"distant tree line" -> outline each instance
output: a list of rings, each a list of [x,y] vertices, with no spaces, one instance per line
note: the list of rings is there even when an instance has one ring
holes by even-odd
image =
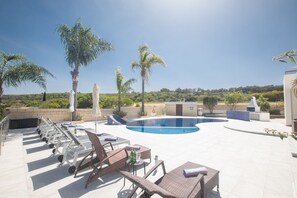
[[[145,92],[144,97],[146,102],[160,102],[183,101],[201,102],[202,104],[204,98],[210,96],[215,97],[220,102],[224,102],[226,94],[234,92],[241,92],[244,96],[243,100],[247,102],[251,96],[255,96],[258,99],[261,95],[270,102],[283,101],[283,85],[269,85],[264,87],[256,86],[241,87],[226,89],[203,89],[199,88],[195,89],[183,89],[179,88],[175,90],[170,90],[166,88],[163,88],[159,91]],[[3,95],[3,102],[6,106],[21,107],[23,106],[28,107],[51,108],[68,108],[68,101],[69,93],[65,92],[66,93],[46,93],[46,101],[43,101],[43,94],[9,95]],[[113,93],[111,94],[100,94],[100,108],[116,108],[118,105],[118,93]],[[141,93],[137,92],[133,92],[129,93],[125,93],[121,98],[121,107],[130,106],[141,103]],[[77,106],[79,108],[92,108],[92,97],[91,93],[78,93]]]

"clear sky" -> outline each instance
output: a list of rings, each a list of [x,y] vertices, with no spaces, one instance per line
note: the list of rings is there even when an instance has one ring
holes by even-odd
[[[65,59],[65,52],[56,29],[59,24],[66,24],[72,27],[80,17],[84,26],[91,27],[95,34],[111,43],[115,50],[101,55],[96,61],[80,70],[80,80],[78,90],[82,92],[91,92],[93,84],[98,83],[102,93],[116,93],[115,69],[120,66],[126,78],[134,78],[138,80],[132,87],[136,92],[141,90],[140,71],[133,72],[130,67],[132,61],[138,60],[138,46],[144,43],[148,44],[153,52],[163,57],[167,64],[167,69],[157,65],[153,70],[150,82],[146,87],[146,91],[155,91],[165,88],[173,89],[180,88],[201,88],[205,89],[220,88],[228,88],[236,86],[282,84],[283,73],[293,65],[271,61],[273,56],[285,51],[297,48],[297,0],[291,0],[99,0],[5,0],[1,0],[0,13],[0,51],[8,53],[17,53],[25,55],[29,60],[50,70],[57,78],[48,80],[47,92],[69,92],[72,86],[70,68]],[[4,94],[23,94],[40,93],[44,91],[35,84],[28,83],[18,88],[5,88]]]

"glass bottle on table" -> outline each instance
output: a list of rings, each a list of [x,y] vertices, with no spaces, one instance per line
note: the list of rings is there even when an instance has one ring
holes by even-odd
[[[137,151],[133,150],[133,163],[136,163],[136,152]]]
[[[135,163],[136,160],[135,153],[134,149],[132,149],[130,155],[130,161],[132,164]]]

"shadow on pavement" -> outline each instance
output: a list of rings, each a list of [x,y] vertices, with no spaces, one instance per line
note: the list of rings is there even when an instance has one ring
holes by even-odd
[[[86,176],[82,177],[74,182],[71,183],[59,189],[58,191],[61,197],[80,197],[91,191],[96,190],[115,183],[122,179],[121,175],[119,173],[115,172],[104,176],[97,180],[93,182],[88,185],[87,189],[85,189],[85,184],[89,175],[90,174],[86,174]],[[101,197],[100,195],[97,197]]]

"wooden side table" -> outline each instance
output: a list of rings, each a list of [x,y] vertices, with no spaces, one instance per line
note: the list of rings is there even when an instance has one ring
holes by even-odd
[[[137,172],[138,168],[136,167],[143,166],[144,172],[144,176],[146,173],[146,164],[144,160],[142,159],[138,159],[140,160],[134,163],[131,163],[130,160],[126,160],[128,161],[126,162],[130,169],[130,173],[132,168],[132,174],[137,175]]]
[[[137,175],[137,171],[139,166],[143,165],[144,173],[145,176],[146,172],[146,164],[144,160],[142,159],[138,159],[140,160],[134,163],[131,163],[129,158],[126,162],[127,167],[126,165],[127,168],[128,166],[130,173],[131,171],[133,175]],[[125,182],[126,178],[124,176],[124,185],[125,187]]]

